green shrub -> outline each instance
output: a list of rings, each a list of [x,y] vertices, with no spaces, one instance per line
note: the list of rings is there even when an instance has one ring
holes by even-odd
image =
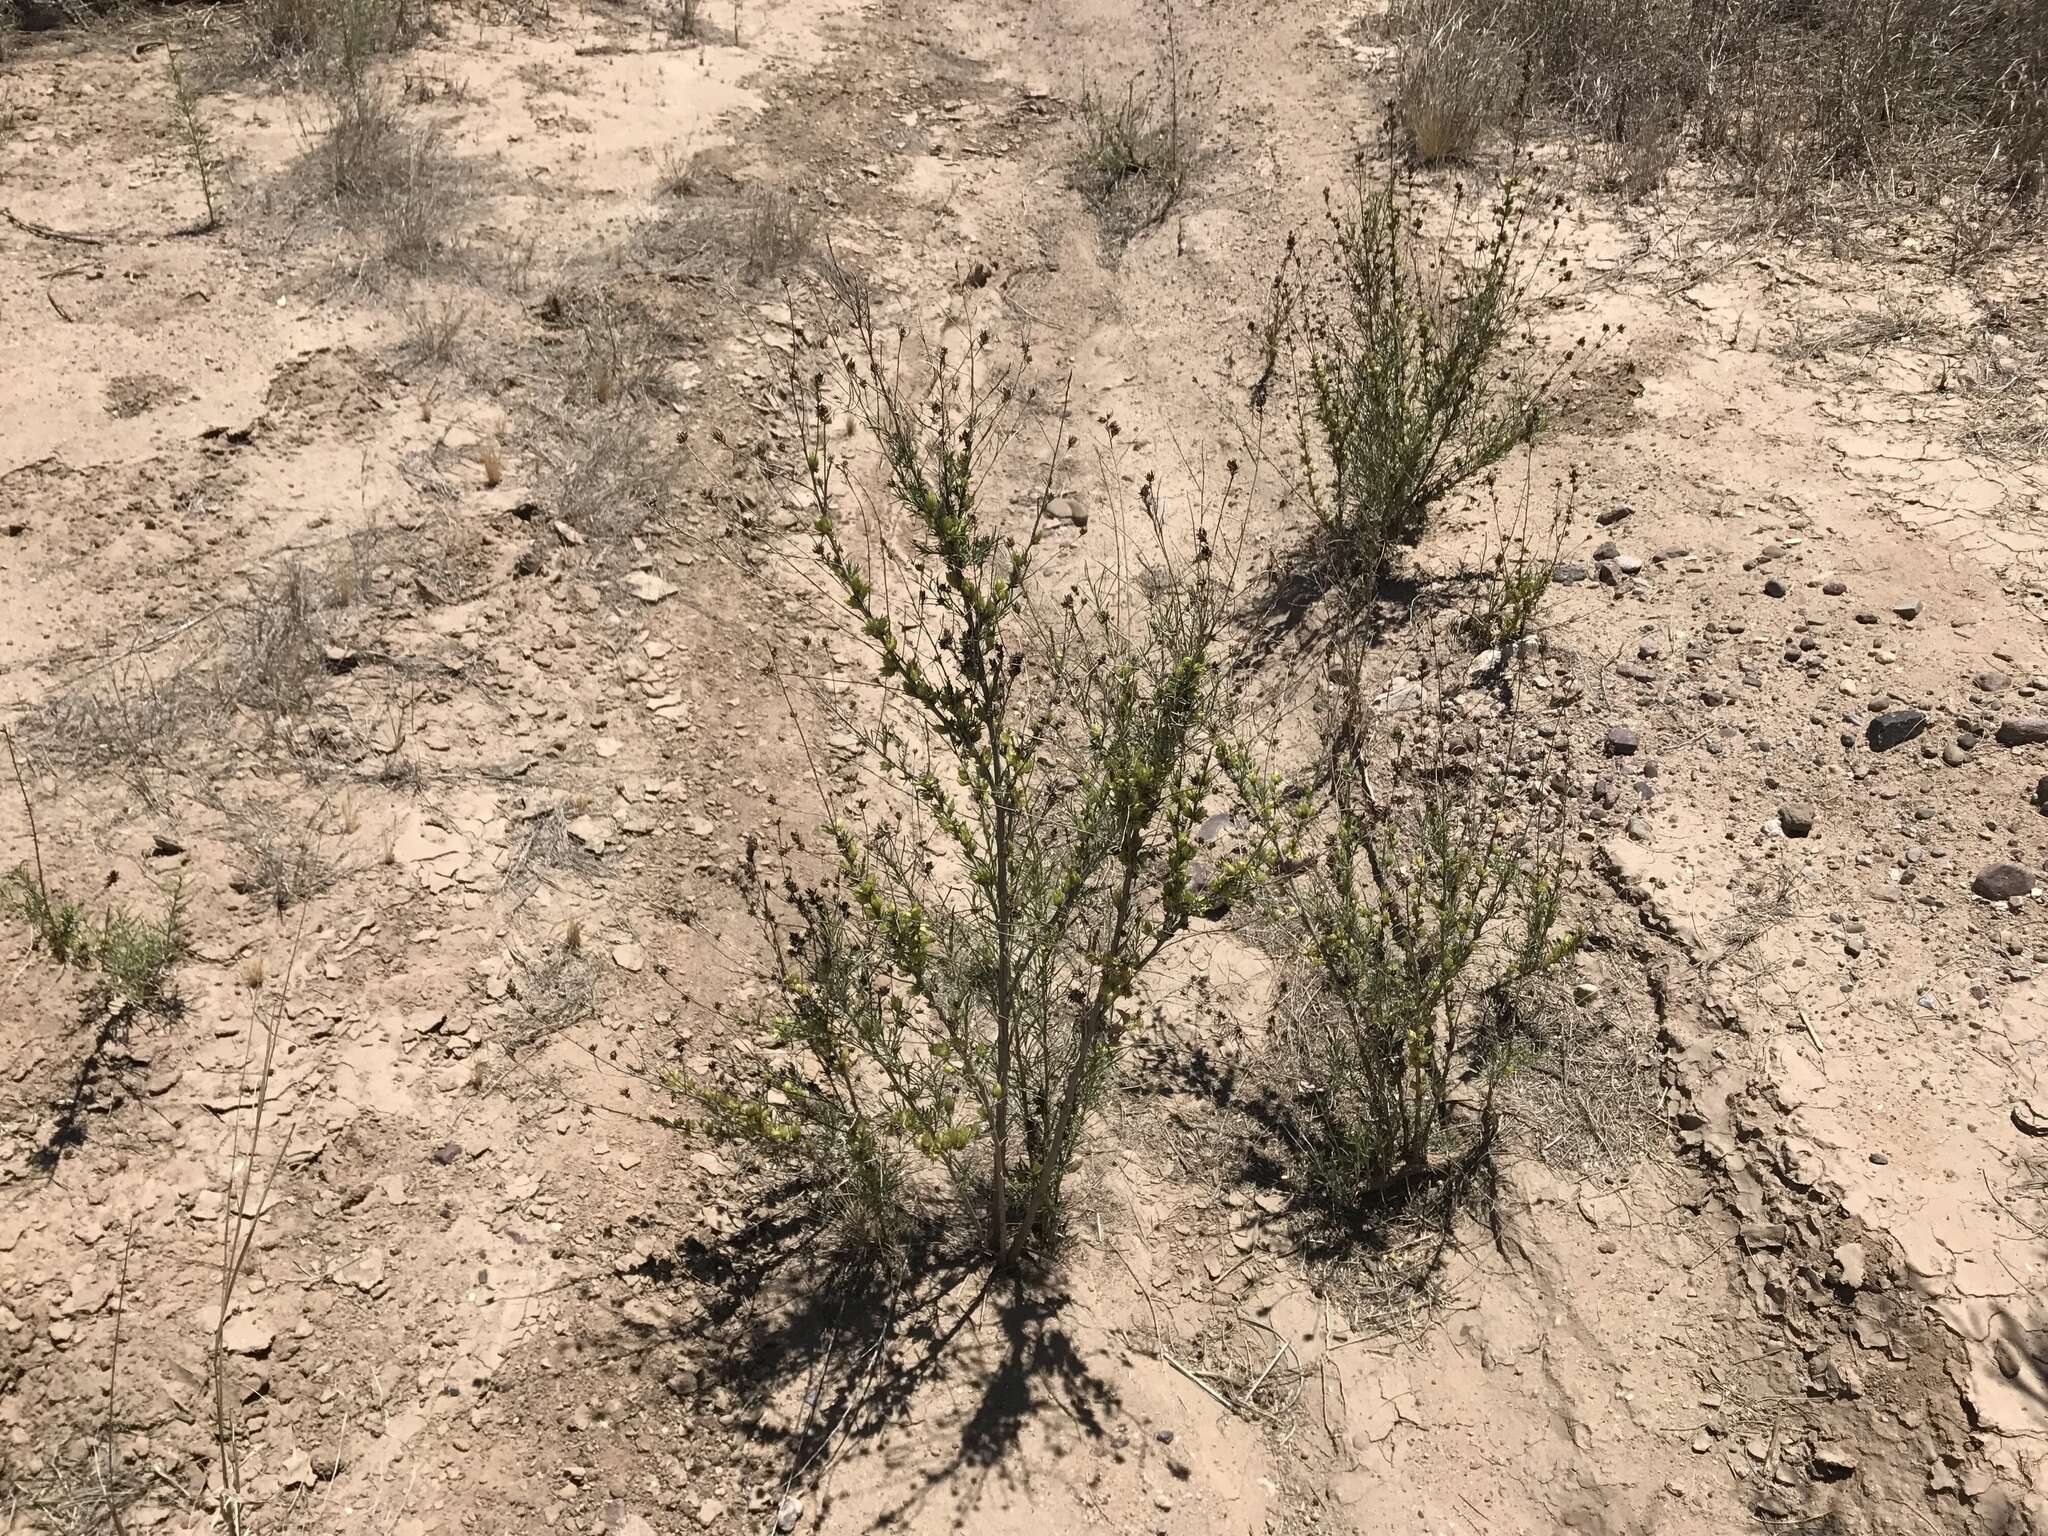
[[[1433,745],[1391,767],[1400,788],[1384,799],[1367,771],[1361,742],[1341,731],[1333,741],[1331,802],[1294,836],[1312,854],[1289,861],[1282,902],[1301,947],[1287,1043],[1295,1076],[1306,1085],[1300,1107],[1307,1178],[1322,1202],[1352,1211],[1476,1164],[1492,1144],[1494,1094],[1525,989],[1571,954],[1580,939],[1561,917],[1567,869],[1563,830],[1523,803],[1503,770],[1512,750],[1453,751],[1438,723],[1420,728]],[[1461,1097],[1472,1118],[1463,1140],[1447,1131],[1451,1111]]]
[[[1297,420],[1297,444],[1307,497],[1339,580],[1368,592],[1395,547],[1419,543],[1441,498],[1535,436],[1548,381],[1513,353],[1522,318],[1530,245],[1522,187],[1506,181],[1469,261],[1451,242],[1426,240],[1419,211],[1397,176],[1378,188],[1360,184],[1351,203],[1330,211],[1329,270],[1323,280],[1310,280],[1294,252],[1288,269],[1297,291],[1291,306],[1305,385]]]
[[[892,788],[880,805],[831,821],[832,875],[812,885],[790,879],[768,904],[781,982],[772,1053],[734,1089],[680,1083],[707,1110],[710,1126],[805,1167],[857,1241],[884,1250],[944,1192],[965,1200],[998,1262],[1049,1249],[1060,1239],[1064,1186],[1089,1118],[1109,1089],[1134,990],[1148,965],[1213,895],[1192,888],[1195,835],[1216,777],[1210,736],[1223,686],[1213,655],[1229,596],[1224,562],[1198,529],[1192,549],[1167,557],[1163,517],[1149,478],[1140,495],[1162,552],[1145,579],[1147,601],[1104,586],[1041,587],[1059,459],[1045,466],[1024,516],[1007,530],[990,515],[1024,404],[1016,371],[997,366],[987,337],[924,361],[884,347],[859,291],[849,286],[860,344],[842,369],[792,379],[791,406],[822,563],[875,658],[883,703],[861,735]],[[832,433],[842,392],[865,441],[880,448],[886,512],[909,523],[916,552],[880,571],[855,551],[882,546],[880,516],[855,521],[843,491],[847,469]]]
[[[84,904],[52,893],[32,870],[19,866],[6,879],[7,905],[28,923],[35,936],[58,964],[98,975],[105,990],[115,998],[144,1007],[163,1001],[169,973],[187,952],[181,887],[173,887],[163,918],[150,921],[110,901],[96,918]]]

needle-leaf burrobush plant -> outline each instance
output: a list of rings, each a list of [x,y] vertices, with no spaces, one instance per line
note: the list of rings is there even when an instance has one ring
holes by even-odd
[[[999,1264],[1048,1251],[1061,1237],[1063,1194],[1091,1115],[1106,1098],[1142,973],[1244,867],[1195,888],[1196,831],[1217,778],[1213,734],[1223,690],[1215,653],[1231,590],[1230,562],[1199,515],[1175,527],[1149,476],[1137,494],[1151,552],[1142,569],[1052,574],[1054,511],[1074,444],[1064,401],[1042,401],[1027,389],[1028,352],[1005,364],[990,337],[920,350],[899,332],[886,338],[856,292],[847,347],[825,369],[792,372],[788,403],[822,566],[876,667],[879,702],[856,733],[881,771],[881,789],[828,821],[829,870],[763,894],[778,959],[772,1047],[743,1081],[691,1087],[711,1126],[799,1164],[857,1241],[886,1253],[922,1218],[960,1208]],[[1026,478],[1008,472],[1025,433],[1043,433],[1046,456]]]
[[[1420,543],[1442,498],[1534,437],[1553,370],[1533,368],[1524,314],[1532,264],[1539,262],[1525,189],[1510,177],[1482,218],[1467,217],[1461,200],[1444,238],[1428,235],[1419,202],[1397,174],[1380,186],[1360,182],[1347,200],[1331,199],[1322,271],[1291,247],[1281,279],[1294,325],[1300,379],[1295,424],[1300,477],[1336,582],[1368,595],[1395,548]]]

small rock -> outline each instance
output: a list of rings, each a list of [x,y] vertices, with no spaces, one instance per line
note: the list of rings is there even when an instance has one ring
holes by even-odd
[[[1596,515],[1596,522],[1601,526],[1611,526],[1620,522],[1633,515],[1636,509],[1631,505],[1623,502]]]
[[[649,604],[658,603],[678,590],[676,586],[647,571],[636,570],[628,573],[623,579],[623,584],[632,595]]]
[[[2007,719],[2001,722],[1996,733],[1996,740],[2002,746],[2015,747],[2048,743],[2048,718],[2038,717],[2020,717]]]
[[[1981,692],[1989,694],[2003,693],[2012,684],[2008,674],[1995,670],[1987,670],[1977,673],[1973,679],[1974,686]]]
[[[1846,595],[1848,589],[1845,583],[1837,579],[1824,582],[1822,590],[1825,595],[1832,596]]]
[[[2011,1113],[2011,1119],[2014,1126],[2025,1135],[2037,1137],[2048,1136],[2048,1106],[2029,1100],[2023,1100],[2014,1104]]]
[[[243,1313],[228,1321],[222,1333],[222,1346],[228,1353],[256,1357],[267,1355],[275,1342],[275,1330],[265,1318],[253,1313]]]
[[[1968,760],[1968,753],[1956,743],[1952,742],[1943,747],[1942,760],[1946,766],[1953,768],[1963,766]]]
[[[2037,780],[2033,793],[2033,803],[2044,811],[2048,811],[2048,775],[2044,775]]]
[[[1910,622],[1916,619],[1923,610],[1923,605],[1919,599],[1909,599],[1894,605],[1892,611],[1898,618]]]
[[[644,968],[645,960],[644,952],[638,944],[627,942],[615,945],[611,952],[614,963],[622,970],[632,973],[638,973]]]
[[[1627,835],[1635,841],[1645,843],[1650,842],[1652,834],[1650,826],[1646,818],[1638,815],[1629,818],[1625,828]]]
[[[802,1519],[804,1507],[802,1498],[795,1494],[788,1494],[783,1496],[778,1505],[776,1513],[776,1530],[784,1536],[796,1529]]]
[[[1815,813],[1811,806],[1795,803],[1779,806],[1778,817],[1779,826],[1787,837],[1804,838],[1810,833],[1815,821]]]
[[[1972,892],[1986,900],[2003,901],[2030,894],[2034,890],[2035,878],[2032,872],[2022,866],[2001,860],[1989,865],[1979,872],[1972,883]]]
[[[1789,590],[1785,582],[1779,578],[1773,577],[1765,582],[1763,590],[1765,595],[1772,598],[1783,598],[1787,596]]]
[[[1832,1482],[1845,1480],[1854,1475],[1858,1467],[1858,1461],[1852,1449],[1843,1444],[1830,1442],[1816,1445],[1810,1461],[1811,1474],[1816,1480]]]
[[[1636,753],[1640,744],[1638,735],[1634,730],[1621,726],[1609,727],[1605,735],[1602,747],[1606,756],[1613,757],[1629,756]]]
[[[1866,739],[1872,751],[1888,750],[1911,740],[1925,728],[1928,717],[1923,711],[1910,708],[1899,708],[1884,711],[1872,720],[1866,730]],[[2044,722],[2044,728],[2048,728],[2048,722]]]
[[[442,1166],[448,1166],[453,1164],[463,1156],[463,1149],[459,1143],[450,1140],[436,1148],[431,1155],[432,1162]]]
[[[1599,998],[1602,989],[1596,984],[1582,981],[1575,984],[1573,990],[1574,1003],[1581,1007],[1589,1006]]]
[[[700,1527],[708,1528],[719,1522],[726,1514],[726,1505],[715,1499],[707,1498],[700,1502],[694,1513],[694,1518]]]
[[[1833,1252],[1833,1269],[1839,1284],[1850,1290],[1859,1290],[1864,1286],[1867,1270],[1866,1253],[1863,1244],[1852,1242],[1839,1245]]]

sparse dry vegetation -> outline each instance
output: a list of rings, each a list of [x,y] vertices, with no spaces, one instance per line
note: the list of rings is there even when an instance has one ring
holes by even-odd
[[[1182,57],[1177,30],[1171,28],[1151,80],[1128,80],[1120,90],[1085,89],[1079,105],[1081,138],[1072,180],[1076,188],[1114,236],[1127,239],[1164,221],[1180,202],[1194,176],[1201,149],[1201,126],[1195,102],[1193,66]]]
[[[1467,82],[1496,76],[1511,59],[1534,96],[1585,126],[1610,186],[1642,192],[1688,147],[1723,165],[1776,223],[1803,218],[1829,203],[1860,197],[1945,206],[1972,225],[2009,216],[2036,196],[2048,166],[2048,12],[1996,0],[1826,0],[1795,13],[1750,0],[1689,5],[1660,0],[1410,0],[1393,11],[1391,24],[1404,52],[1399,100],[1421,158],[1436,158],[1425,145],[1464,140],[1480,125],[1482,96]]]

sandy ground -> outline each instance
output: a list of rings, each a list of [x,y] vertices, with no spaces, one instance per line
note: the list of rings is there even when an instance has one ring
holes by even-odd
[[[660,1073],[751,1049],[741,1019],[763,988],[738,884],[756,846],[819,815],[809,743],[863,663],[823,611],[796,513],[718,444],[766,437],[802,291],[741,275],[747,209],[786,194],[905,317],[1015,326],[1173,482],[1234,450],[1259,362],[1247,334],[1285,241],[1376,139],[1385,57],[1343,8],[1217,0],[1178,19],[1206,122],[1202,168],[1175,217],[1120,246],[1067,185],[1082,88],[1153,66],[1162,17],[1102,0],[751,3],[681,42],[631,8],[463,12],[391,67],[410,121],[436,123],[463,171],[442,259],[413,275],[306,190],[307,103],[264,75],[220,71],[203,102],[226,165],[225,223],[202,235],[154,29],[116,25],[21,38],[0,68],[0,678],[51,883],[153,909],[176,881],[195,935],[175,1009],[105,1017],[13,920],[0,929],[0,1401],[11,1530],[217,1527],[225,1417],[256,1531],[749,1530],[1408,1532],[2048,1531],[2048,959],[2040,902],[1972,894],[1986,865],[2048,863],[2047,751],[1998,726],[2048,713],[2048,476],[2039,455],[2042,262],[2025,248],[1953,277],[1927,231],[1873,220],[1834,242],[1761,237],[1705,189],[1617,202],[1567,147],[1538,153],[1570,204],[1558,237],[1575,270],[1544,321],[1557,336],[1626,326],[1575,378],[1529,473],[1540,486],[1574,464],[1582,486],[1535,705],[1584,799],[1587,1005],[1557,1026],[1510,1135],[1492,1224],[1466,1219],[1425,1292],[1374,1289],[1309,1243],[1286,1186],[1251,1172],[1260,1131],[1241,1076],[1270,1032],[1272,962],[1244,927],[1207,924],[1176,956],[1129,1074],[1134,1104],[1089,1149],[1082,1240],[1057,1278],[1015,1290],[948,1272],[904,1295],[863,1292],[795,1233],[789,1193],[737,1155],[675,1134]],[[246,675],[287,571],[310,593],[312,663],[281,726]],[[1453,571],[1487,531],[1467,507],[1416,557],[1424,573]],[[212,1372],[225,1229],[255,1234],[228,1301],[225,1381]],[[1270,703],[1308,685],[1301,638],[1281,641],[1249,691]],[[1062,550],[1077,570],[1113,557],[1117,519],[1100,511]],[[174,15],[170,45],[203,58],[232,13]],[[1865,726],[1900,705],[1927,712],[1920,736],[1874,752]],[[778,658],[803,650],[826,692],[789,703]],[[1262,505],[1248,533],[1255,557],[1286,546],[1289,513]],[[0,810],[9,862],[32,856],[22,804]],[[828,745],[824,776],[857,784],[859,766]]]

